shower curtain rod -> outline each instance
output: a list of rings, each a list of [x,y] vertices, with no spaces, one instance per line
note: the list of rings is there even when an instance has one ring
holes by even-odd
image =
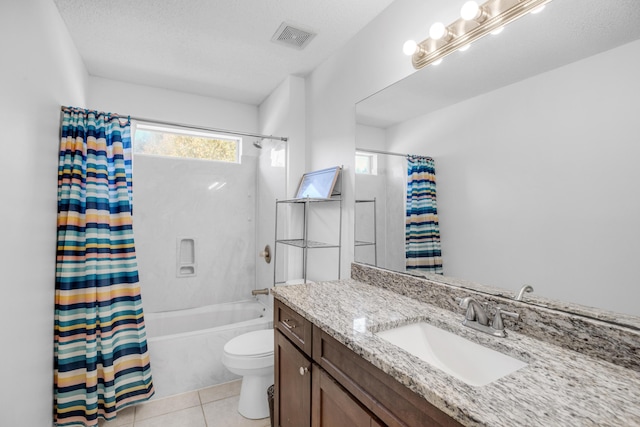
[[[373,153],[377,154],[390,155],[404,157],[406,157],[410,155],[406,154],[392,152],[377,150],[370,149],[356,148],[356,151],[361,152]]]
[[[213,128],[167,121],[144,118],[132,116],[125,116],[130,119],[136,121],[149,123],[153,124],[174,126],[187,128],[197,130],[212,132],[223,133],[231,135],[252,137],[264,139],[278,140],[286,142],[288,141],[288,137],[281,137],[270,135],[257,134],[230,130]],[[61,112],[70,107],[61,106]],[[118,114],[119,116],[124,117],[124,116]]]

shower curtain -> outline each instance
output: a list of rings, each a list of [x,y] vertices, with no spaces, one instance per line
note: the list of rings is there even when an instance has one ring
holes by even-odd
[[[435,172],[434,162],[432,158],[419,156],[407,156],[408,171],[406,205],[405,252],[407,270],[416,270],[439,274],[443,274],[439,227],[437,212],[436,197]]]
[[[58,176],[58,206],[54,335],[54,420],[57,426],[96,426],[99,418],[112,419],[118,410],[131,404],[149,399],[154,393],[149,362],[132,228],[132,186],[130,121],[111,114],[65,107],[62,118]]]

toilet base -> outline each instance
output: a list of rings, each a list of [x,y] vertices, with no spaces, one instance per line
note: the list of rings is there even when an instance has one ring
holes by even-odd
[[[269,417],[269,408],[267,394],[268,389],[274,382],[273,371],[270,375],[257,376],[245,375],[242,380],[241,390],[238,407],[238,412],[244,417],[250,419],[260,419]]]

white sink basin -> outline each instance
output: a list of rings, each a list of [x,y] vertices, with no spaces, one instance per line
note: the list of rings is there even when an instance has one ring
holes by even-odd
[[[381,338],[399,347],[439,369],[472,386],[483,386],[493,382],[527,365],[526,363],[468,340],[459,336],[426,323],[419,322],[375,333]]]

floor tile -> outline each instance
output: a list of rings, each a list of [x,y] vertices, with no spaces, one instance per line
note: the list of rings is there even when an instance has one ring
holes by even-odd
[[[100,419],[98,425],[101,427],[125,427],[130,426],[134,423],[135,406],[131,406],[121,410],[117,412],[116,420],[107,421]]]
[[[199,394],[200,398],[202,404],[204,404],[234,396],[239,395],[241,387],[242,380],[237,380],[228,383],[222,384],[199,390]]]
[[[254,420],[247,419],[241,416],[237,411],[239,395],[205,404],[202,406],[208,427],[264,427],[270,424],[269,418]]]
[[[163,415],[158,416],[135,422],[135,427],[207,427],[201,406],[194,407],[180,410]]]
[[[200,401],[197,390],[196,391],[186,393],[147,402],[136,407],[135,418],[135,425],[138,427],[138,423],[139,421],[185,409],[195,407],[200,407]]]

